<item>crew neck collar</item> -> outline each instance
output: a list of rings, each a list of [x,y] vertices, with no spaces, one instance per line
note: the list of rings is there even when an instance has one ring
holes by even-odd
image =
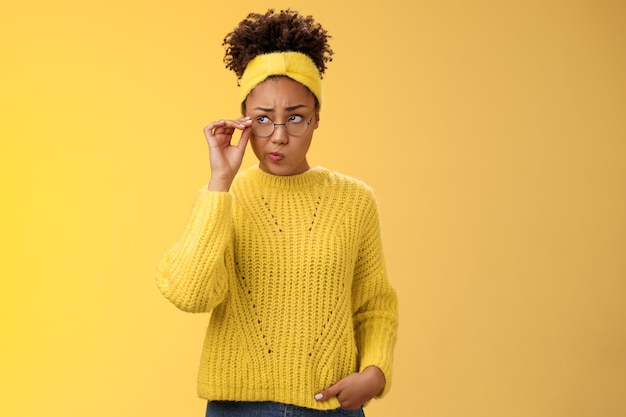
[[[280,176],[267,173],[263,171],[257,166],[247,169],[247,175],[257,182],[264,186],[279,188],[289,188],[293,189],[306,188],[316,185],[328,177],[329,173],[328,169],[319,166],[313,167],[306,171],[300,174],[285,176]]]

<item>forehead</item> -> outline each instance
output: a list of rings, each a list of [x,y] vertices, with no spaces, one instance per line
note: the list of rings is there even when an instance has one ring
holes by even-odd
[[[314,96],[309,89],[300,83],[285,76],[278,76],[276,77],[271,77],[262,82],[255,87],[248,96],[246,100],[246,108],[251,109],[257,107],[277,109],[299,106],[303,106],[313,108],[315,104],[315,100]]]

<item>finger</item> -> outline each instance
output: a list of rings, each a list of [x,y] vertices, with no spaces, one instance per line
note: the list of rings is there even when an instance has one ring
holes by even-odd
[[[220,120],[218,121],[212,122],[206,126],[205,126],[203,130],[205,134],[211,134],[214,129],[219,126],[224,126],[225,121],[224,120]]]
[[[204,132],[206,139],[210,139],[214,138],[219,135],[230,135],[234,129],[232,127],[228,127],[228,121],[224,120],[218,120],[220,121],[213,122],[208,125],[204,128]]]
[[[243,117],[238,119],[233,120],[223,119],[213,122],[205,126],[204,130],[205,134],[215,134],[214,130],[221,128],[224,128],[224,132],[219,133],[223,133],[230,129],[243,129],[251,124],[251,119],[248,117]]]
[[[237,148],[242,152],[244,152],[247,144],[249,140],[251,130],[249,129],[251,128],[245,128],[242,133],[238,143]]]
[[[338,396],[338,395],[342,390],[341,384],[339,383],[336,384],[317,394],[313,397],[318,401],[325,401],[331,398]]]
[[[245,117],[241,118],[232,120],[224,120],[224,126],[229,128],[238,129],[242,130],[243,129],[251,124],[251,121],[249,117]]]
[[[355,392],[349,393],[347,388],[338,393],[337,398],[342,408],[349,410],[355,410],[360,408],[364,402],[361,397],[353,393]]]
[[[242,130],[242,137],[245,132],[244,143],[241,145],[245,145],[250,134],[249,132],[246,133],[249,130],[251,122],[247,121],[243,123],[240,123],[232,121],[224,121],[224,126],[217,126],[211,135],[216,136],[223,135],[229,137],[229,143],[235,130]]]
[[[251,122],[251,117],[247,116],[244,116],[240,118],[233,120],[239,123],[246,124],[247,122]]]

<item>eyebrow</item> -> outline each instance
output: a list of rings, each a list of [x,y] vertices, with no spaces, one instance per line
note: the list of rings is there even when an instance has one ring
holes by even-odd
[[[290,106],[285,108],[284,110],[288,112],[296,110],[300,108],[307,107],[306,105],[302,104],[297,104],[299,105]],[[266,112],[273,112],[276,110],[272,108],[259,107],[255,107],[254,110],[258,110]]]

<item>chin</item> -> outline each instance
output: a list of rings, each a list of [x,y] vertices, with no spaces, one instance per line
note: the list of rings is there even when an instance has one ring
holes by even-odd
[[[292,166],[283,166],[276,164],[262,164],[258,166],[263,170],[263,171],[272,175],[281,176],[291,176],[300,174],[306,172],[309,168],[308,166],[296,168]]]

